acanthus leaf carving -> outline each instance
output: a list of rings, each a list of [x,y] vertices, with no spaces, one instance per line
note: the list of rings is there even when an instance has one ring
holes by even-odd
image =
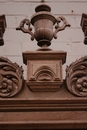
[[[87,96],[87,56],[85,56],[81,58],[80,59],[75,61],[76,62],[71,63],[70,66],[67,66],[66,71],[66,82],[68,90],[73,94],[77,96],[78,96],[82,97]]]
[[[19,93],[22,88],[23,84],[23,69],[21,65],[21,67],[16,63],[12,63],[9,59],[2,57],[0,57],[0,97],[12,97]]]

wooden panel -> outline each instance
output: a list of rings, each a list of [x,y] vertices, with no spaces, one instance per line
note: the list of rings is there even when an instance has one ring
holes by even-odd
[[[28,129],[28,130],[31,129],[76,129],[87,128],[87,112],[81,111],[77,112],[65,111],[67,112],[63,111],[58,111],[60,112],[21,112],[17,113],[19,112],[1,113],[0,116],[1,117],[0,120],[1,120],[0,123],[0,128],[5,129],[5,130],[10,129],[10,130],[14,128],[15,130],[18,129],[25,129],[23,130]]]

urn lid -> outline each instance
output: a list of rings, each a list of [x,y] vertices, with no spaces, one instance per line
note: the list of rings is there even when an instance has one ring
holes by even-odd
[[[50,12],[51,10],[50,6],[46,5],[44,0],[42,0],[40,5],[39,5],[35,8],[35,12],[45,11]]]

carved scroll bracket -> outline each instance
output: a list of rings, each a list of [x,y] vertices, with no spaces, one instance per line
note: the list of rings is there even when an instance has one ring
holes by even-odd
[[[19,93],[22,88],[23,82],[23,71],[22,67],[18,67],[20,66],[16,63],[12,63],[9,59],[2,57],[0,57],[0,97],[10,97],[14,96]]]
[[[66,71],[66,81],[68,90],[73,94],[77,96],[81,96],[82,97],[87,96],[87,56],[83,57],[78,60],[77,60],[74,62],[69,66],[67,66]]]

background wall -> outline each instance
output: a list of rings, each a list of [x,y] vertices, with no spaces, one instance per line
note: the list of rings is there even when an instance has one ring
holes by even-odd
[[[37,43],[35,40],[33,41],[30,40],[30,36],[29,34],[25,34],[20,31],[16,31],[15,29],[24,18],[29,18],[30,20],[31,16],[36,12],[34,10],[36,6],[40,4],[40,0],[0,0],[0,15],[5,14],[6,18],[7,26],[4,36],[4,42],[5,42],[4,46],[0,46],[0,56],[3,56],[9,58],[12,62],[16,62],[21,66],[22,64],[24,71],[24,76],[26,80],[26,65],[23,64],[22,56],[22,52],[24,52],[30,50],[34,50],[38,49]],[[52,48],[54,50],[62,50],[67,52],[67,56],[66,63],[67,64],[63,65],[63,78],[65,78],[65,71],[66,65],[68,65],[77,59],[87,54],[87,46],[83,44],[84,36],[81,28],[80,25],[82,13],[87,13],[87,0],[46,0],[46,4],[47,4],[51,7],[52,11],[51,12],[56,16],[54,17],[64,16],[71,25],[71,28],[67,27],[64,31],[60,32],[57,34],[58,38],[57,40],[53,39],[52,41],[52,45],[49,47]]]

